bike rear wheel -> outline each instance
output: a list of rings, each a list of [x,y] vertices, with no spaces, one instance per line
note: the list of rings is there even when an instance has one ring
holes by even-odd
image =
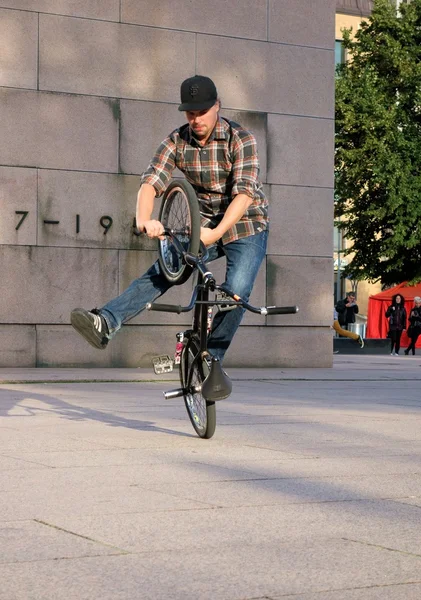
[[[191,338],[183,349],[181,358],[180,371],[180,378],[182,387],[185,390],[184,397],[185,406],[191,422],[195,430],[199,437],[207,439],[211,438],[214,434],[216,426],[216,415],[215,402],[207,402],[203,397],[201,393],[201,386],[209,370],[206,363],[201,357],[199,342],[197,338]]]
[[[172,235],[176,236],[186,251],[192,254],[197,254],[200,247],[200,214],[198,200],[192,186],[185,180],[174,180],[169,185],[164,194],[159,217],[159,221],[163,224],[164,228],[172,230]],[[164,240],[159,241],[159,262],[165,276],[171,283],[179,285],[185,282],[190,276],[193,268],[184,263],[181,255],[177,250],[170,236],[166,236]]]

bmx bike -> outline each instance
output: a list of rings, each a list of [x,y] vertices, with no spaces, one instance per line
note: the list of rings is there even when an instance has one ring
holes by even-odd
[[[206,263],[208,253],[200,238],[201,223],[198,199],[192,186],[185,180],[172,180],[164,194],[158,219],[164,227],[164,239],[159,241],[159,263],[166,278],[175,285],[179,285],[187,281],[193,272],[197,272],[197,282],[193,290],[190,303],[186,306],[158,303],[150,303],[145,307],[149,310],[179,313],[193,311],[192,328],[177,335],[177,345],[179,362],[180,388],[164,392],[164,398],[170,399],[182,396],[192,425],[199,437],[208,439],[213,436],[216,426],[216,415],[215,402],[228,398],[232,389],[232,382],[222,368],[220,361],[207,350],[207,341],[211,326],[212,310],[236,310],[238,306],[260,315],[281,314],[292,314],[298,311],[298,306],[285,306],[255,307],[239,297],[236,293],[217,283]]]

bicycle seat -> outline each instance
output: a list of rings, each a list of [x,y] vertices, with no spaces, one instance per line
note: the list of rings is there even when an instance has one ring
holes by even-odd
[[[223,370],[220,361],[212,356],[210,366],[210,371],[203,383],[202,386],[201,392],[206,401],[213,402],[225,399],[231,394],[232,388],[232,383],[229,377]]]

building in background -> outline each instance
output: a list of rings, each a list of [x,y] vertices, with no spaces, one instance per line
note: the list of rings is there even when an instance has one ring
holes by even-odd
[[[329,366],[332,360],[331,325],[334,103],[334,34],[335,0],[299,3],[295,0],[214,0],[195,12],[185,0],[148,1],[116,0],[72,2],[49,0],[0,0],[0,111],[2,122],[0,153],[0,366],[109,366],[151,367],[153,356],[173,353],[176,333],[190,324],[190,315],[146,313],[129,322],[103,353],[92,348],[70,328],[70,310],[78,305],[90,309],[116,296],[157,257],[154,244],[132,233],[139,177],[160,141],[185,120],[178,111],[180,82],[195,73],[210,75],[217,83],[226,116],[253,130],[257,138],[262,167],[261,175],[271,200],[271,232],[266,260],[259,275],[251,301],[256,304],[299,304],[299,315],[260,317],[248,313],[225,360],[228,366]],[[165,301],[187,302],[191,291],[189,285],[171,291]],[[223,273],[223,265],[215,265],[217,277]]]

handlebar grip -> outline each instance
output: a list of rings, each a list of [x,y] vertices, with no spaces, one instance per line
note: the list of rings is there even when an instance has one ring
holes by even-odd
[[[180,314],[182,311],[183,307],[180,305],[163,304],[159,303],[148,303],[146,306],[147,311],[148,310],[166,312],[168,312]]]
[[[294,314],[298,312],[300,307],[296,306],[289,306],[279,307],[273,306],[271,307],[267,307],[267,313],[268,315],[279,314]]]

